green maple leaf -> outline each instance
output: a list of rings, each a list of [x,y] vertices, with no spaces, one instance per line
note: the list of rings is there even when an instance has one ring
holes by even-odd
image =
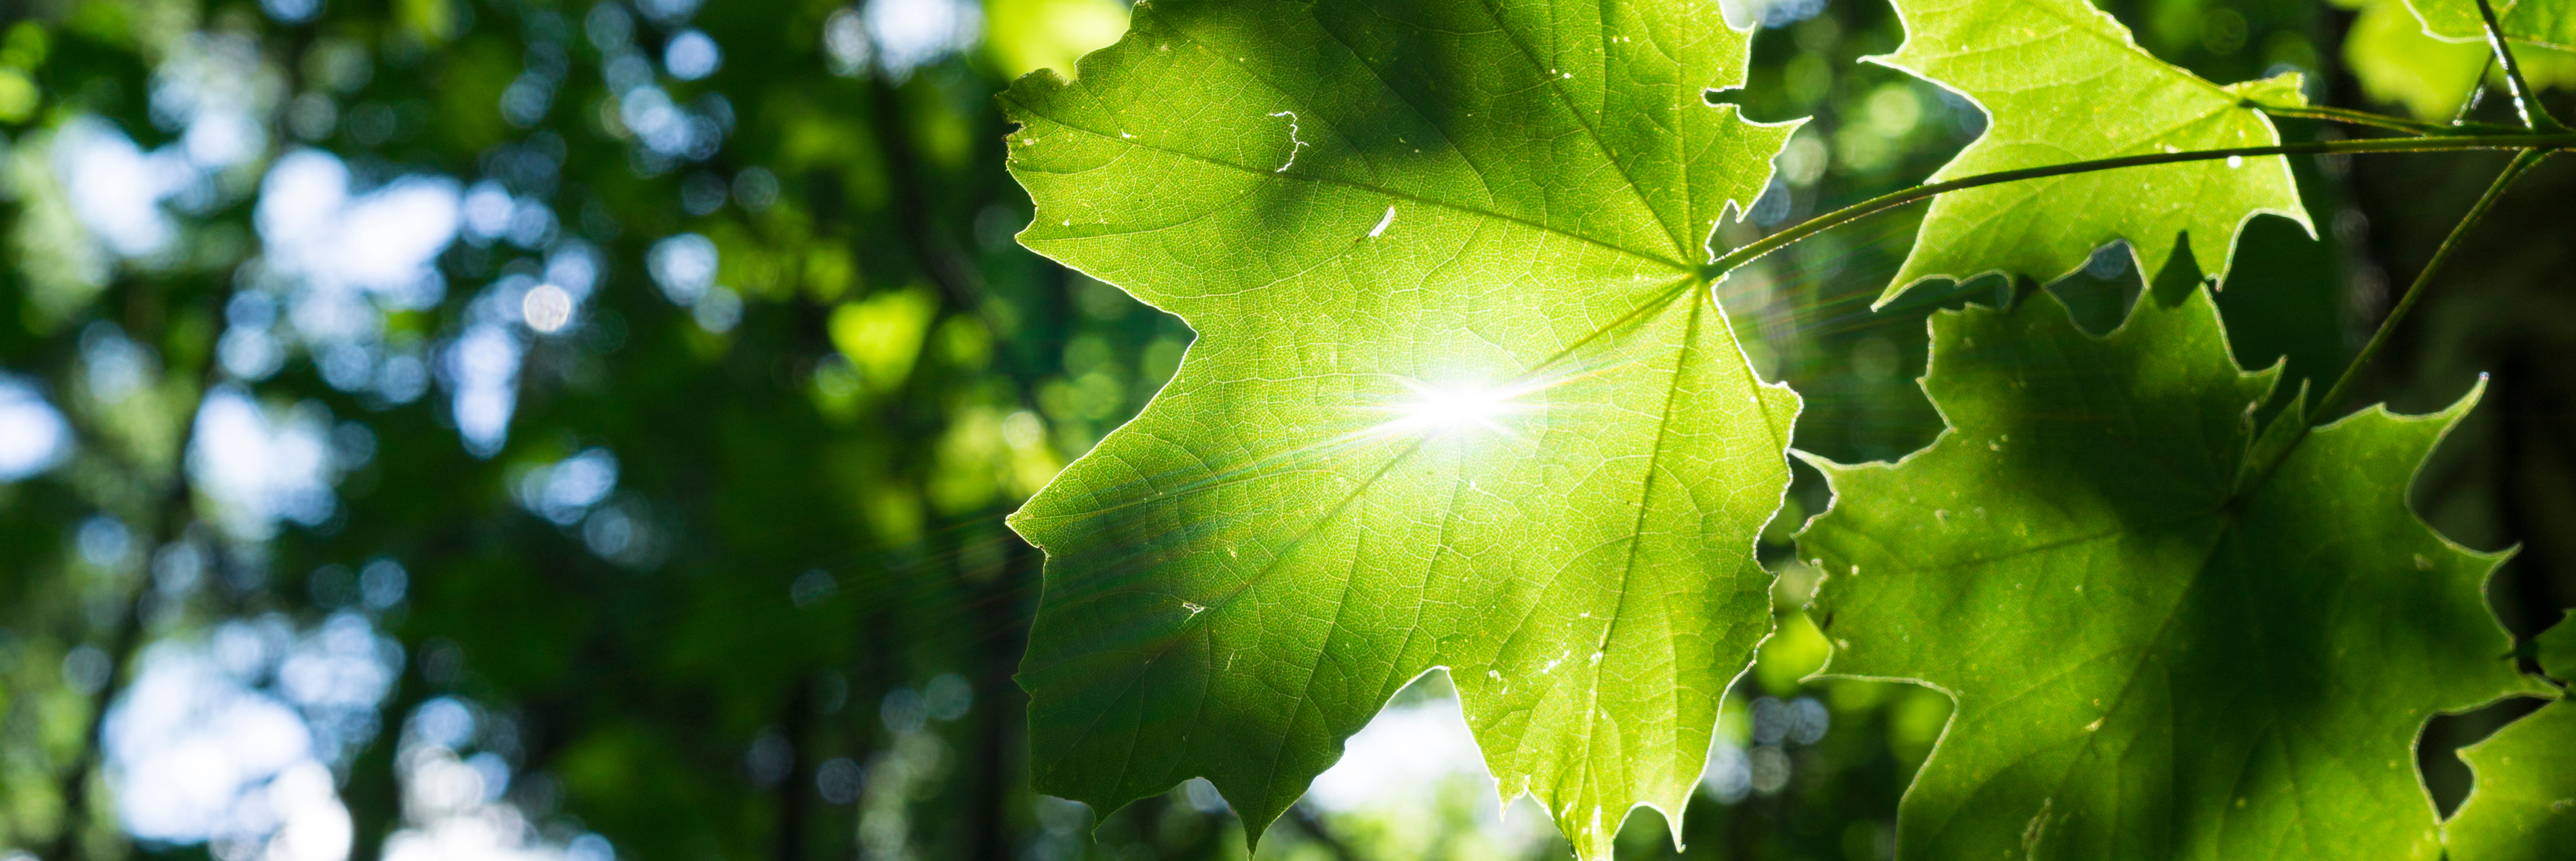
[[[2576,704],[2562,694],[2560,699],[2501,729],[2488,739],[2459,751],[2476,776],[2473,792],[2444,830],[2452,861],[2540,861],[2576,857]],[[2563,620],[2539,638],[2541,670],[2561,680],[2576,680],[2576,620]]]
[[[2429,858],[2439,852],[2438,822],[2413,768],[2413,742],[2431,711],[2479,704],[2521,689],[2479,588],[2502,555],[2475,553],[2444,540],[2407,510],[2404,491],[2419,462],[2474,398],[2434,416],[2400,417],[2375,408],[2297,436],[2304,419],[2293,409],[2258,441],[2248,417],[2270,394],[2279,369],[2246,374],[2234,364],[2211,299],[2198,290],[2170,310],[2143,300],[2122,328],[2103,339],[2082,333],[2044,292],[2009,312],[1975,308],[1934,318],[1932,364],[1922,384],[1951,426],[1930,447],[1894,464],[1847,466],[1821,462],[1837,500],[1798,540],[1829,574],[1811,610],[1836,648],[1825,673],[1920,681],[1952,694],[1959,710],[1899,806],[1899,857],[2064,859]],[[2252,451],[2288,452],[2266,477]]]
[[[2576,0],[2492,0],[2491,4],[2507,37],[2515,41],[2566,49],[2576,49]],[[2482,15],[2475,0],[2406,0],[2422,23],[2425,32],[2444,41],[2459,42],[2485,42],[2485,33]]]
[[[1258,835],[1397,689],[1433,667],[1449,667],[1467,717],[1506,796],[1526,790],[1547,806],[1585,858],[1607,857],[1612,833],[1634,805],[1654,805],[1675,822],[1705,760],[1719,696],[1768,628],[1767,578],[1750,550],[1783,493],[1795,395],[1757,380],[1706,286],[1707,239],[1720,215],[1757,197],[1792,126],[1751,124],[1701,94],[1743,82],[1749,35],[1726,28],[1715,2],[1207,2],[1140,3],[1129,36],[1083,61],[1073,82],[1039,72],[1008,91],[1010,168],[1037,204],[1022,243],[1184,318],[1200,334],[1175,378],[1138,417],[1079,460],[1010,520],[1048,555],[1043,597],[1019,680],[1030,693],[1033,778],[1039,790],[1109,809],[1198,775],[1212,780]]]
[[[2083,0],[1900,0],[1894,5],[1909,34],[1895,54],[1869,59],[1951,88],[1979,104],[1991,118],[1988,130],[1935,174],[1931,182],[2023,168],[2150,153],[2266,146],[2280,142],[2269,120],[2248,103],[2303,104],[2295,75],[2220,87],[2155,58],[2137,46],[2124,26]],[[1915,245],[1880,303],[1927,278],[1965,279],[1993,272],[2048,281],[2073,272],[2100,246],[2125,238],[2145,273],[2161,272],[2181,243],[2213,276],[2224,277],[2242,223],[2264,212],[2290,217],[2314,233],[2284,159],[2276,156],[2140,167],[2006,183],[1942,195],[1932,203]]]

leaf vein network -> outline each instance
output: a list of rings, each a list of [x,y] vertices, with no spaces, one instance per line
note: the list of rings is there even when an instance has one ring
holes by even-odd
[[[1573,96],[1565,91],[1561,79],[1553,74],[1543,74],[1547,86],[1565,112],[1586,132],[1605,161],[1618,173],[1623,185],[1663,230],[1677,253],[1687,255],[1687,243],[1661,210],[1657,208],[1625,164],[1588,117],[1574,103]],[[1485,11],[1534,72],[1546,73],[1550,68],[1536,56],[1535,51],[1504,23],[1502,13],[1493,0],[1478,0],[1477,7]],[[1603,61],[1606,68],[1610,58],[1605,51]],[[1603,86],[1605,101],[1608,88]]]
[[[1462,213],[1506,222],[1570,239],[1681,271],[1695,271],[1692,267],[1658,254],[1641,252],[1618,243],[1501,212],[1354,181],[1314,175],[1301,171],[1291,174],[1281,174],[1190,152],[1143,143],[1046,115],[1022,101],[1014,104],[1061,127],[1125,145],[1204,164],[1268,178],[1299,181],[1348,188]]]
[[[1314,519],[1293,539],[1281,547],[1261,569],[1222,595],[1209,597],[1202,615],[1230,607],[1234,600],[1273,573],[1316,533],[1338,518],[1341,512],[1368,492],[1377,481],[1421,447],[1422,443],[1417,442],[1395,456],[1364,480],[1339,502]],[[1149,649],[1135,671],[1131,673],[1112,702],[1126,702],[1155,667],[1192,635],[1205,636],[1206,626],[1193,624]],[[1077,750],[1100,729],[1101,725],[1116,709],[1103,709],[1095,714],[1066,751]],[[1132,770],[1134,741],[1131,736],[1128,755],[1121,758],[1121,772],[1112,785],[1124,786]],[[1301,704],[1305,697],[1301,692],[1299,696]]]

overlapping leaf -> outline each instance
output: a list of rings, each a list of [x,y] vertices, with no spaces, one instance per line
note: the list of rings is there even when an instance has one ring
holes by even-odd
[[[2427,417],[2399,417],[2374,408],[2298,437],[2296,411],[2277,423],[2264,448],[2287,453],[2267,475],[2252,457],[2251,410],[2270,393],[2277,371],[2246,373],[2235,367],[2208,294],[2198,291],[2170,310],[2147,300],[2108,338],[2086,336],[2045,293],[2008,312],[1978,309],[1935,317],[1933,362],[1923,384],[1951,426],[1931,447],[1895,464],[1823,464],[1838,500],[1802,534],[1799,545],[1829,572],[1814,609],[1836,647],[1827,673],[1924,681],[1954,695],[1959,711],[1899,808],[1900,858],[2159,859],[2422,859],[2439,853],[2438,823],[2413,769],[2413,740],[2432,710],[2470,706],[2521,689],[2479,587],[2500,557],[2470,552],[2439,537],[2406,509],[2405,490],[2418,462],[2470,403]]]
[[[2247,103],[2302,104],[2294,76],[2220,87],[2154,58],[2136,45],[2125,27],[2083,0],[1899,0],[1895,6],[1909,33],[1896,54],[1870,59],[1942,84],[1976,101],[1990,116],[1989,130],[1932,177],[1937,181],[1999,171],[2149,153],[2265,146],[2279,143],[2270,121]],[[1942,195],[1933,202],[1915,245],[1881,302],[1928,277],[1962,279],[1994,271],[2046,281],[2074,271],[2101,245],[2125,238],[2148,273],[2161,271],[2186,233],[2193,260],[2223,277],[2242,223],[2264,211],[2289,217],[2312,229],[2284,159],[2274,156],[2132,168],[2009,183]]]
[[[2576,703],[2562,694],[2559,700],[2501,729],[2492,737],[2459,753],[2476,775],[2473,792],[2445,829],[2452,861],[2538,861],[2576,857]],[[2562,681],[2576,680],[2576,621],[2564,620],[2539,638],[2541,670]]]
[[[1020,679],[1029,692],[1036,787],[1105,808],[1205,775],[1257,831],[1293,801],[1391,694],[1422,672],[1445,665],[1503,791],[1534,793],[1587,858],[1607,857],[1611,834],[1634,804],[1656,805],[1675,821],[1706,756],[1718,697],[1768,627],[1767,579],[1750,554],[1787,481],[1784,450],[1797,399],[1753,376],[1699,269],[1715,219],[1759,194],[1789,127],[1752,125],[1701,92],[1742,83],[1749,35],[1727,29],[1714,1],[1586,2],[1193,0],[1139,5],[1128,37],[1084,60],[1073,82],[1040,72],[1009,90],[1011,169],[1037,202],[1026,245],[1183,317],[1200,333],[1176,377],[1139,418],[1106,439],[1011,519],[1048,557],[1044,595]]]

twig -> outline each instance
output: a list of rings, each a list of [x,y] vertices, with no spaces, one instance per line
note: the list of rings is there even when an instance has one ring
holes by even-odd
[[[2248,102],[2244,105],[2273,116],[2338,122],[2384,129],[2422,136],[2436,135],[2464,129],[2495,132],[2520,131],[2515,127],[2469,124],[2456,122],[2448,124],[2423,122],[2350,109],[2322,106],[2290,106]]]
[[[2495,59],[2501,63],[2517,109],[2525,125],[2535,131],[2563,131],[2567,129],[2552,117],[2538,100],[2537,91],[2530,86],[2522,72],[2518,62],[2508,45],[2497,16],[2489,0],[2476,0],[2487,40]]]
[[[2463,236],[2479,222],[2512,183],[2547,156],[2547,151],[2527,150],[2515,157],[2453,229],[2332,387],[2316,403],[2316,424],[2333,415],[2356,381],[2360,372],[2384,345],[2399,324],[2426,293],[2426,287],[2458,247]]]
[[[2451,122],[2452,127],[2465,127],[2469,125],[2467,118],[2480,102],[2485,89],[2485,81],[2495,64],[2495,54],[2490,51],[2473,79],[2471,91],[2464,97]]]

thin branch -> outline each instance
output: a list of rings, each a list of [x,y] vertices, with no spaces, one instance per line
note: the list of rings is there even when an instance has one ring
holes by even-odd
[[[2509,46],[2501,28],[2498,17],[2489,0],[2476,0],[2486,37],[2495,59],[2501,63],[2517,109],[2525,125],[2535,131],[2562,131],[2567,130],[2539,103],[2537,91],[2530,86]]]
[[[2460,245],[2460,241],[2488,212],[2511,184],[2549,154],[2543,150],[2527,150],[2515,157],[2453,229],[2335,383],[2316,404],[2316,424],[2334,415],[2356,381],[2361,370],[2372,360],[2401,322],[2426,293],[2426,287]]]
[[[2576,148],[2576,133],[2518,134],[2366,139],[2299,143],[2273,146],[2136,155],[1998,172],[1921,185],[1879,196],[1821,215],[1738,248],[1701,267],[1700,275],[1711,280],[1780,248],[1845,223],[1948,192],[2010,182],[2131,167],[2262,156],[2337,153],[2425,152],[2508,149],[2532,152]]]
[[[2422,136],[2436,135],[2467,129],[2486,131],[2521,130],[2513,127],[2434,123],[2411,120],[2362,111],[2324,106],[2283,106],[2249,101],[2243,104],[2272,116],[2339,122],[2395,131]]]

